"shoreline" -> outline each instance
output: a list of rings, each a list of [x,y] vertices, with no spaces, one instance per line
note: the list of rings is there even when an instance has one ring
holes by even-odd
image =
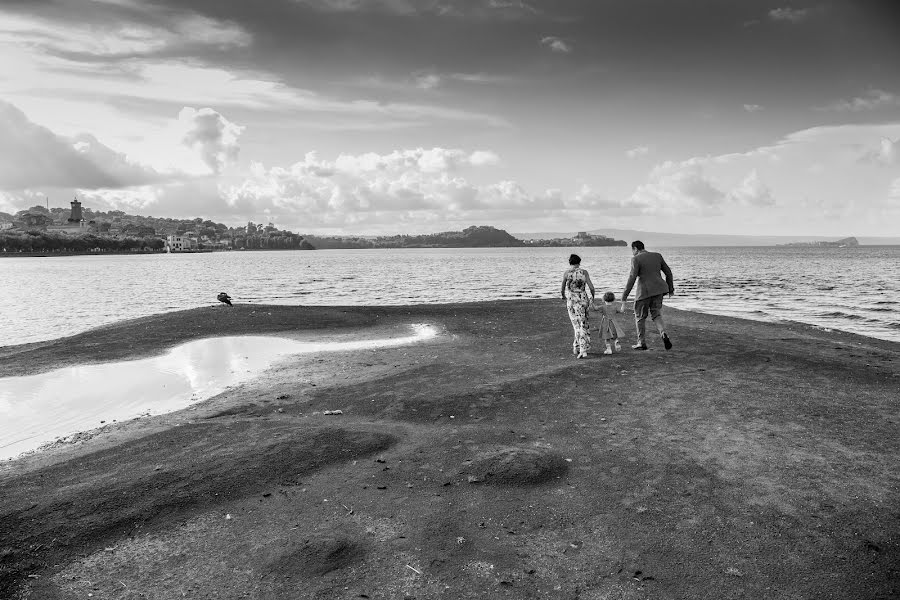
[[[255,379],[181,411],[109,425],[74,444],[62,444],[0,464],[0,552],[0,596],[17,598],[122,597],[123,587],[152,599],[178,597],[178,585],[222,597],[294,598],[298,596],[516,598],[589,592],[619,597],[766,598],[784,597],[885,598],[900,590],[900,491],[900,418],[897,414],[898,343],[799,324],[771,323],[664,308],[675,348],[668,353],[653,339],[650,352],[629,351],[634,331],[627,315],[616,315],[626,334],[623,353],[605,357],[596,341],[588,361],[570,358],[571,327],[559,300],[514,300],[445,305],[311,307],[260,305],[192,309],[119,322],[62,339],[0,348],[0,376],[34,374],[65,366],[147,357],[190,339],[240,334],[363,335],[375,329],[426,321],[443,327],[440,338],[410,346],[299,358],[280,363]]]
[[[794,326],[818,330],[825,333],[834,333],[840,335],[850,335],[892,344],[900,344],[900,339],[894,340],[858,332],[845,330],[835,327],[776,317],[764,318],[755,318],[743,313],[735,315],[734,311],[727,314],[716,312],[707,312],[696,307],[680,308],[666,304],[666,310],[673,310],[696,315],[700,317],[705,315],[788,327]],[[112,322],[60,337],[28,342],[22,342],[6,345],[0,345],[0,358],[4,357],[4,350],[50,344],[74,337],[86,334],[93,330],[122,325],[140,319],[152,319],[159,316],[189,311],[217,309],[222,307],[206,304],[207,305],[186,309],[176,309]],[[299,308],[305,307],[323,309],[354,310],[361,307],[356,305],[272,305],[263,303],[243,302],[238,306],[264,310],[269,307],[290,308]],[[443,305],[461,306],[513,302],[546,302],[557,297],[549,295],[545,298],[520,298],[462,302],[448,302]],[[383,307],[397,308],[412,307],[428,308],[442,305],[433,303],[420,303],[422,304],[367,305],[362,308],[376,309]],[[629,324],[633,302],[629,300],[629,306],[625,313]],[[0,365],[0,377],[8,377],[4,373]]]

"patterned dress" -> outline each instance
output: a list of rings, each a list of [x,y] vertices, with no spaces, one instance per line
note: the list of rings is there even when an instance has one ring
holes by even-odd
[[[566,271],[565,276],[566,283],[565,288],[566,303],[569,317],[571,321],[574,333],[573,346],[573,355],[585,354],[589,351],[591,342],[589,328],[588,309],[591,299],[586,283],[587,277],[586,271],[580,267],[572,267]]]

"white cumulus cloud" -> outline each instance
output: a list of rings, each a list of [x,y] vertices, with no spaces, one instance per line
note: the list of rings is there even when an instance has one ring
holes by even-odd
[[[881,139],[877,148],[868,151],[863,154],[860,160],[864,163],[887,166],[891,166],[900,163],[900,139],[894,140],[885,137]]]
[[[849,99],[842,99],[827,105],[815,107],[818,110],[844,112],[858,112],[874,110],[886,107],[900,106],[900,96],[894,93],[879,89],[869,89],[862,95]]]
[[[648,212],[667,214],[691,214],[701,216],[719,215],[722,211],[721,205],[727,195],[707,176],[701,163],[697,161],[690,161],[679,164],[668,161],[654,168],[648,182],[639,186],[628,200],[634,203],[648,206]]]
[[[810,16],[811,12],[809,9],[793,9],[789,7],[782,7],[770,10],[768,13],[769,18],[773,20],[778,21],[794,23],[798,23],[806,19]]]
[[[646,146],[639,146],[634,148],[633,148],[626,151],[625,154],[628,158],[635,158],[649,154],[650,148]]]
[[[572,49],[571,45],[559,37],[553,36],[546,36],[541,39],[541,44],[547,47],[553,52],[566,53],[570,53]]]
[[[129,161],[125,156],[105,146],[92,136],[84,134],[71,138],[61,136],[46,128],[31,122],[18,108],[0,100],[0,189],[15,190],[37,187],[76,187],[93,188],[125,186],[163,180],[162,176],[153,170]]]
[[[771,206],[775,204],[775,201],[768,186],[760,179],[758,172],[754,169],[744,178],[742,182],[728,193],[727,199],[734,202],[750,206],[761,207]]]
[[[230,205],[257,208],[270,207],[294,213],[321,224],[332,224],[358,212],[485,209],[514,206],[523,207],[529,205],[528,194],[507,182],[481,187],[476,186],[457,173],[463,169],[489,166],[497,162],[497,156],[489,151],[466,152],[458,149],[420,148],[411,150],[400,150],[385,154],[367,153],[359,155],[342,154],[332,161],[320,159],[316,153],[308,153],[303,159],[286,168],[278,167],[266,168],[260,164],[254,164],[251,177],[237,185],[223,186],[222,193]]]
[[[203,108],[199,110],[189,107],[185,107],[179,112],[178,119],[179,126],[183,128],[182,143],[197,152],[203,161],[213,173],[220,173],[225,166],[236,161],[240,148],[237,140],[244,128],[229,121],[219,113],[209,108]]]

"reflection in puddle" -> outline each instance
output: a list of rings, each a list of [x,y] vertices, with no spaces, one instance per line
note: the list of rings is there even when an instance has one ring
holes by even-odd
[[[293,354],[382,348],[408,344],[436,336],[435,328],[427,325],[415,325],[411,336],[382,339],[368,339],[343,342],[307,342],[268,336],[243,336],[212,338],[193,341],[174,348],[164,356],[125,362],[71,367],[33,376],[0,378],[0,459],[13,457],[62,436],[99,427],[105,422],[120,421],[143,415],[175,411],[220,393],[228,387],[247,381],[269,367],[279,358]]]

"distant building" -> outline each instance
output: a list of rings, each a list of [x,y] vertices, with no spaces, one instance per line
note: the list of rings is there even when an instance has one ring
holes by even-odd
[[[82,205],[75,197],[71,203],[71,212],[70,216],[67,221],[70,223],[80,223],[84,221],[82,213]]]
[[[48,225],[46,229],[48,231],[71,233],[86,233],[87,226],[82,214],[82,204],[75,198],[71,203],[71,212],[66,225]]]
[[[0,231],[5,230],[12,229],[13,227],[13,223],[11,222],[0,222]]]
[[[195,250],[198,249],[198,243],[196,239],[182,235],[176,235],[168,235],[165,239],[165,247],[168,252],[174,252]]]

